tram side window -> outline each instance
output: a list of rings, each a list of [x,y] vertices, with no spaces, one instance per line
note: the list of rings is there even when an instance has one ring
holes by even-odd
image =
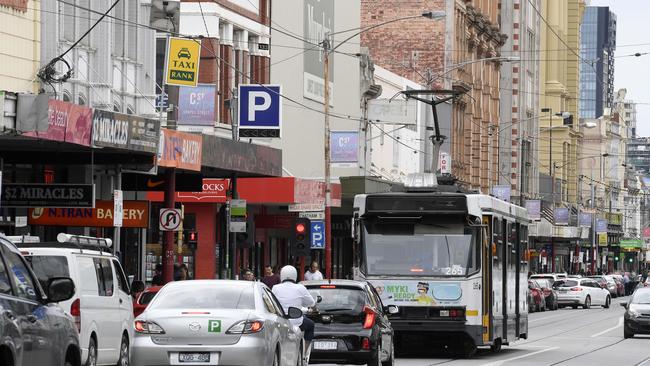
[[[498,218],[495,217],[493,220],[493,241],[492,239],[493,245],[492,251],[494,262],[494,266],[500,268],[503,260],[503,248],[504,242],[503,238],[502,221]]]
[[[515,270],[517,261],[518,261],[517,252],[518,239],[517,236],[517,224],[509,222],[507,230],[508,236],[508,246],[507,246],[509,258],[508,267],[513,271]]]
[[[528,229],[526,225],[520,225],[520,230],[519,251],[521,260],[520,273],[527,273],[528,271],[529,254],[528,247],[528,236],[527,229]]]

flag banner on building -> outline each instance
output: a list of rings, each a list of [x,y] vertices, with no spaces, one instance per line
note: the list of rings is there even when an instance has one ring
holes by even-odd
[[[530,219],[534,221],[538,221],[541,220],[541,201],[539,200],[527,200],[525,204]]]
[[[557,225],[568,225],[569,223],[569,209],[564,207],[554,208],[554,224]]]
[[[358,148],[359,146],[358,131],[332,131],[330,135],[330,147],[331,163],[354,163],[358,162]]]
[[[608,230],[608,221],[605,219],[600,219],[600,218],[596,220],[596,232],[599,233],[606,233]]]
[[[578,226],[583,227],[591,227],[592,225],[592,217],[593,217],[591,213],[587,213],[581,212],[579,215],[579,221]]]
[[[216,85],[199,85],[196,87],[190,87],[184,86],[179,88],[178,117],[178,125],[209,126],[214,126],[216,120],[215,113],[215,105]]]

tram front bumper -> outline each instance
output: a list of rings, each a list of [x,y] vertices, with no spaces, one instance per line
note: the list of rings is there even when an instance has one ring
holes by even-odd
[[[469,338],[473,341],[475,345],[479,346],[483,344],[483,327],[480,325],[469,325],[462,321],[428,320],[422,320],[420,321],[411,319],[407,320],[391,319],[391,323],[394,331],[398,334],[412,334],[427,333],[427,339],[437,339],[443,341],[447,341],[458,336],[464,336]]]

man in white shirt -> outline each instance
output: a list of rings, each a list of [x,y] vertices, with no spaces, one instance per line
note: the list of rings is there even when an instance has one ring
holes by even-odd
[[[280,274],[281,283],[273,286],[272,291],[275,296],[280,303],[287,314],[289,307],[304,308],[313,307],[316,302],[305,286],[297,283],[297,271],[294,266],[287,265],[282,268]],[[303,315],[303,318],[291,319],[291,323],[300,328],[304,332],[305,348],[307,351],[307,359],[310,349],[310,344],[314,337],[314,329],[315,325],[312,320]]]
[[[318,263],[316,261],[312,262],[309,270],[305,272],[304,276],[304,280],[308,281],[317,280],[323,280],[323,276],[321,272],[319,271],[319,267]]]

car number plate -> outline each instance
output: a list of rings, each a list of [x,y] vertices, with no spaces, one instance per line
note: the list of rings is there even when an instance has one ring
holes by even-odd
[[[440,316],[443,317],[449,317],[450,313],[449,314],[449,310],[440,310]]]
[[[336,350],[337,348],[337,342],[335,341],[315,341],[313,347],[314,349],[321,350]]]
[[[210,362],[210,353],[206,352],[204,353],[179,353],[179,362],[206,362],[206,363]]]

